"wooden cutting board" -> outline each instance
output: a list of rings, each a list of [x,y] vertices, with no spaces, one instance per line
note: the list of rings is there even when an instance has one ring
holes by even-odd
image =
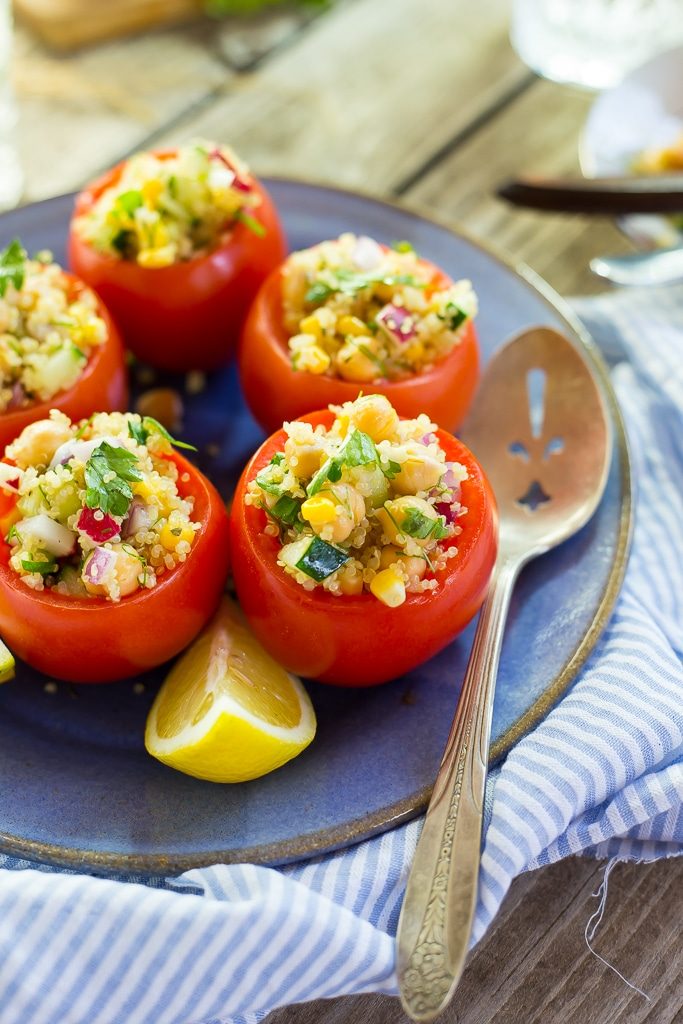
[[[57,49],[66,50],[193,17],[202,11],[202,0],[14,0],[15,16],[26,25],[46,44]]]

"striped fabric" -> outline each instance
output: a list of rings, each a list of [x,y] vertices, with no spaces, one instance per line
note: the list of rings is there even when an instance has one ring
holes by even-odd
[[[252,1024],[276,1006],[314,998],[369,991],[396,992],[393,942],[406,875],[419,831],[416,822],[343,853],[277,871],[253,866],[216,866],[171,879],[112,881],[53,871],[4,858],[0,872],[0,1024],[218,1024],[229,1020]],[[645,860],[679,854],[683,842],[683,288],[616,295],[577,304],[578,310],[617,363],[613,372],[631,440],[639,489],[634,547],[624,589],[610,625],[574,687],[547,719],[517,745],[491,779],[475,940],[484,935],[515,875],[574,853]]]

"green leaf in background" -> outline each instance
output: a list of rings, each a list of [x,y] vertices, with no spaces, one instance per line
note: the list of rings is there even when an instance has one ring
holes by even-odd
[[[28,255],[18,239],[14,239],[0,254],[0,297],[4,297],[7,287],[10,282],[18,289],[23,285],[25,274],[25,263]]]

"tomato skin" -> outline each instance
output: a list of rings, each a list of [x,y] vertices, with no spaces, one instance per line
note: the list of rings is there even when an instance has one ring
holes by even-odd
[[[286,247],[283,232],[272,200],[261,184],[253,178],[254,191],[261,197],[261,204],[253,209],[252,216],[263,225],[266,233],[262,239],[242,223],[237,224],[226,241],[206,254],[162,268],[145,268],[132,261],[120,259],[100,253],[82,239],[74,228],[74,218],[89,211],[104,190],[116,184],[125,164],[121,162],[77,195],[68,241],[69,262],[72,269],[100,295],[120,328],[125,345],[141,360],[159,368],[177,372],[214,369],[228,362],[236,345],[242,323],[252,300],[263,279],[284,257]],[[157,153],[161,158],[174,155],[173,150]]]
[[[469,511],[461,520],[462,532],[457,539],[459,553],[439,576],[439,588],[433,593],[409,594],[403,605],[391,610],[367,592],[357,596],[337,597],[319,588],[308,592],[276,564],[279,540],[262,532],[266,513],[244,503],[247,484],[283,446],[286,435],[282,429],[269,438],[248,463],[237,488],[231,514],[231,561],[238,597],[251,626],[261,643],[285,668],[295,674],[344,687],[366,687],[391,680],[424,662],[452,641],[477,612],[484,599],[497,553],[497,512],[494,496],[481,468],[463,444],[440,429],[436,435],[449,460],[462,461],[471,476],[462,485],[462,501]],[[334,416],[328,410],[301,417],[304,421],[329,427]]]
[[[195,496],[193,519],[203,525],[186,560],[164,575],[152,590],[140,591],[115,603],[99,598],[73,598],[45,591],[35,592],[26,586],[8,564],[10,550],[4,539],[0,539],[0,633],[14,654],[48,676],[78,683],[105,683],[143,672],[165,662],[189,644],[212,616],[222,593],[228,569],[229,529],[227,511],[217,491],[198,469],[177,453],[173,453],[180,475],[189,473],[189,482],[177,481],[180,494]]]
[[[424,412],[445,430],[454,431],[463,420],[472,400],[480,375],[479,348],[475,329],[471,322],[466,325],[460,344],[431,370],[402,380],[366,384],[293,370],[287,346],[288,336],[282,321],[282,267],[270,274],[257,293],[241,334],[238,358],[242,390],[254,416],[267,433],[277,430],[283,422],[295,419],[330,404],[338,404],[356,399],[361,391],[365,394],[378,393],[386,395],[400,415],[411,419]],[[452,283],[446,275],[434,266],[434,274],[440,288]]]
[[[87,417],[96,411],[125,411],[128,401],[128,387],[124,353],[120,336],[107,310],[100,301],[96,313],[104,320],[107,327],[107,336],[104,342],[94,349],[82,374],[72,387],[57,394],[45,402],[36,402],[26,407],[0,413],[0,452],[19,435],[26,426],[38,420],[48,418],[50,409],[59,409],[75,422]],[[71,285],[70,291],[74,299],[84,287],[83,283],[70,274],[64,272]]]

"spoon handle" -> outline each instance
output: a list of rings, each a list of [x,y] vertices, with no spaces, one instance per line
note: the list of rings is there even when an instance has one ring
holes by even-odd
[[[477,898],[484,797],[494,691],[506,617],[519,566],[517,560],[500,557],[478,623],[460,697],[410,873],[398,928],[397,968],[402,1006],[413,1021],[430,1022],[447,1006],[459,980],[467,954]]]

